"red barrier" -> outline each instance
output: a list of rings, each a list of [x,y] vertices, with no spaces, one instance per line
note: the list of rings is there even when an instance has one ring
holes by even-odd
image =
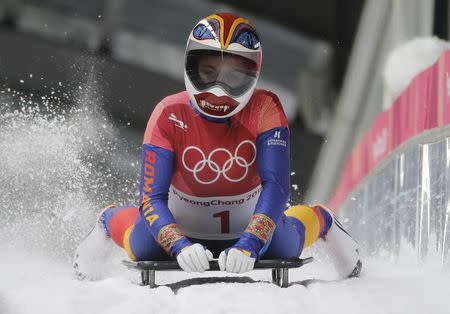
[[[344,166],[340,181],[329,203],[330,208],[338,208],[356,186],[375,168],[377,164],[385,158],[400,145],[409,139],[427,130],[450,124],[450,51],[446,51],[441,55],[436,63],[416,76],[410,84],[396,100],[390,108],[379,115],[375,120],[371,128],[349,155]]]

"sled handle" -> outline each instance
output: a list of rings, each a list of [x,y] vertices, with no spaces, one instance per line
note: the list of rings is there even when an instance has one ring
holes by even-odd
[[[279,259],[267,260],[260,260],[255,262],[254,269],[279,269],[284,268],[288,269],[293,268],[298,268],[313,261],[312,257],[302,259],[298,258]],[[156,270],[160,271],[165,270],[181,270],[181,269],[176,260],[164,261],[141,261],[135,262],[125,260],[121,262],[129,269],[144,270]],[[216,271],[220,270],[218,260],[210,261],[210,267],[209,271]]]
[[[294,268],[298,268],[313,261],[312,257],[302,259],[295,258],[272,260],[260,260],[255,262],[254,269],[272,269],[272,282],[278,286],[284,288],[289,286],[289,269]],[[156,287],[155,277],[156,271],[173,270],[181,270],[181,269],[176,260],[166,261],[142,261],[136,262],[124,260],[122,262],[127,268],[137,270],[141,272],[141,285],[152,288]],[[220,270],[217,259],[210,262],[210,269],[207,271],[215,271]]]

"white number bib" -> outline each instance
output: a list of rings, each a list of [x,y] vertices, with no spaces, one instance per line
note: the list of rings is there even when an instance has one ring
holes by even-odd
[[[196,197],[184,193],[171,186],[169,193],[168,206],[174,217],[180,229],[186,236],[199,239],[221,240],[230,239],[236,239],[240,237],[246,228],[253,214],[258,199],[262,189],[260,185],[250,191],[241,195],[231,196],[207,197]]]

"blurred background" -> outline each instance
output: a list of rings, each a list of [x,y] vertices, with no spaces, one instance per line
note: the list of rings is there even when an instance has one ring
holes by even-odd
[[[271,90],[280,96],[290,122],[292,138],[293,200],[298,202],[305,199],[327,201],[334,190],[346,156],[354,144],[367,129],[376,115],[382,111],[386,96],[383,91],[382,70],[388,51],[412,37],[437,35],[447,39],[449,7],[447,0],[332,0],[263,2],[254,0],[227,1],[187,0],[183,1],[167,0],[0,0],[0,84],[5,98],[9,91],[10,97],[22,95],[38,103],[52,102],[65,109],[85,103],[89,105],[89,101],[95,93],[95,103],[111,119],[133,154],[137,154],[147,120],[157,102],[167,95],[183,90],[183,57],[186,38],[197,20],[215,11],[228,11],[244,15],[254,23],[261,36],[264,49],[263,70],[259,86]],[[79,90],[89,90],[91,97],[81,98]]]

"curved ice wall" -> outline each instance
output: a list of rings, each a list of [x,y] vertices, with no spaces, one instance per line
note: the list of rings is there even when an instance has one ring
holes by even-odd
[[[419,263],[425,262],[429,257],[438,258],[444,266],[450,266],[449,256],[450,244],[450,53],[448,44],[434,39],[414,41],[399,49],[389,60],[406,60],[407,64],[388,62],[391,68],[385,71],[391,77],[385,81],[391,91],[395,90],[398,96],[387,110],[379,115],[369,131],[354,149],[348,159],[339,185],[331,202],[335,206],[339,205],[339,211],[343,218],[360,242],[367,255],[385,255],[396,258],[402,250],[414,250]],[[426,50],[435,57],[434,63],[430,62],[430,58],[422,58]],[[415,63],[417,68],[405,70],[403,66],[412,67]],[[393,83],[396,77],[405,82]],[[403,91],[398,90],[397,86],[403,86]],[[404,53],[408,54],[407,58],[401,58]]]

